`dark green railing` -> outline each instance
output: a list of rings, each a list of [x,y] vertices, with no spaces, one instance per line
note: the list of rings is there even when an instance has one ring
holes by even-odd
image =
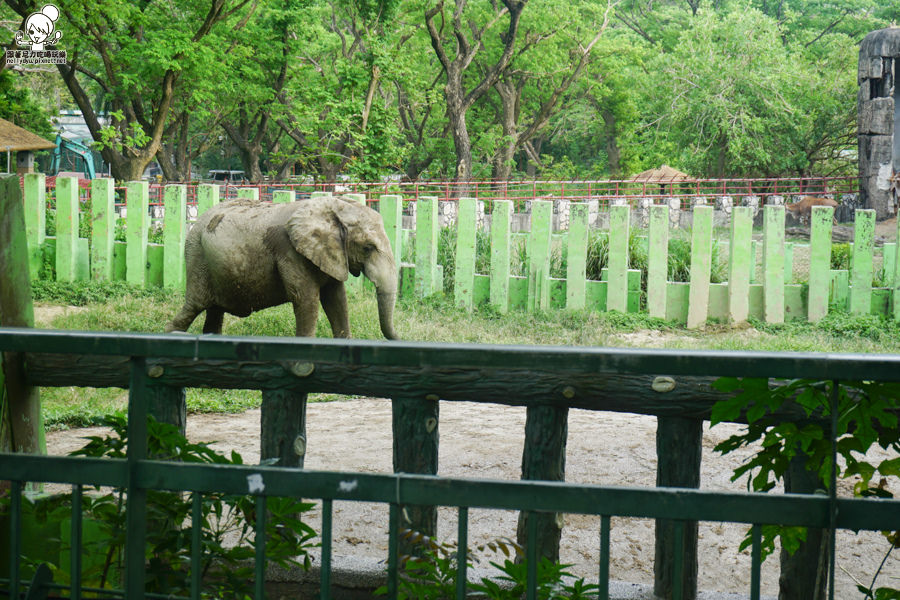
[[[900,530],[900,501],[842,498],[822,496],[726,493],[669,488],[619,488],[548,482],[474,481],[405,474],[384,475],[320,472],[261,466],[213,466],[149,460],[147,452],[147,386],[160,384],[237,387],[239,382],[225,377],[212,383],[190,370],[213,362],[221,373],[231,366],[247,377],[250,372],[272,376],[245,378],[239,387],[266,389],[281,385],[309,391],[347,391],[374,385],[378,396],[414,398],[426,392],[444,399],[486,400],[472,395],[502,383],[504,389],[492,401],[524,405],[551,404],[658,414],[668,410],[632,399],[605,399],[611,391],[647,382],[648,373],[677,376],[689,394],[712,376],[721,376],[900,381],[900,355],[840,355],[499,346],[308,339],[65,332],[0,328],[0,351],[27,352],[29,379],[36,385],[61,385],[60,380],[41,370],[39,362],[51,354],[78,355],[77,385],[122,385],[122,368],[127,366],[129,395],[127,460],[0,454],[0,480],[11,480],[10,595],[17,598],[24,585],[19,579],[21,501],[23,482],[54,482],[74,485],[71,597],[80,597],[79,544],[82,519],[77,505],[84,485],[116,486],[127,491],[127,525],[125,598],[145,598],[146,490],[163,489],[194,492],[194,511],[198,511],[203,493],[256,494],[257,533],[263,541],[266,497],[281,496],[323,499],[321,598],[330,598],[332,501],[343,500],[377,502],[390,504],[388,575],[389,597],[396,597],[398,586],[398,538],[401,505],[439,505],[459,508],[459,598],[464,598],[468,508],[480,508],[601,515],[600,598],[608,598],[610,516],[675,520],[675,548],[679,548],[685,521],[718,521],[752,524],[751,598],[760,598],[760,526],[774,524],[830,529],[833,550],[835,530]],[[536,519],[528,519],[528,599],[536,598]],[[682,403],[667,414],[705,415],[714,396],[702,396],[693,408]],[[262,599],[265,567],[264,542],[256,545],[256,597]],[[312,366],[291,378],[270,371],[272,364],[288,375],[297,363]],[[199,561],[200,540],[195,526],[192,551],[193,565]],[[195,568],[190,597],[200,598],[200,580]],[[368,374],[359,385],[348,381],[347,372]],[[676,568],[673,598],[681,597],[680,570]],[[249,486],[248,476],[262,480],[263,486]],[[509,389],[516,376],[528,380]],[[86,367],[91,356],[104,357]]]

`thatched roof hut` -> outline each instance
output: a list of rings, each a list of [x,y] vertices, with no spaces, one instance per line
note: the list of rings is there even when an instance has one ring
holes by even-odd
[[[0,119],[0,152],[7,152],[7,171],[11,170],[11,152],[17,152],[16,160],[17,170],[20,174],[32,171],[34,162],[33,151],[50,149],[56,147],[55,142],[51,142],[18,126],[7,120]]]
[[[628,181],[654,183],[668,183],[679,182],[693,179],[691,176],[667,165],[662,165],[661,167],[644,171],[631,177]]]

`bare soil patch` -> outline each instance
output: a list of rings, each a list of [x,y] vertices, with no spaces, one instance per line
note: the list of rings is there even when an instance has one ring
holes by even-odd
[[[570,412],[566,471],[568,481],[602,485],[651,487],[656,484],[655,418],[644,416],[574,410]],[[446,402],[441,404],[440,433],[441,437],[439,474],[445,477],[514,480],[519,478],[524,435],[525,409],[476,403]],[[306,468],[320,470],[389,473],[392,468],[391,409],[389,400],[365,398],[308,405],[308,450]],[[750,573],[749,552],[737,552],[745,531],[744,526],[714,523],[700,523],[700,589],[748,594]],[[387,558],[387,506],[338,501],[335,505],[334,528],[335,553],[379,560]],[[654,553],[654,522],[614,517],[612,522],[611,575],[616,580],[652,585]],[[237,415],[204,414],[188,416],[188,434],[192,441],[214,442],[213,446],[222,452],[239,451],[248,465],[259,461],[259,410],[253,410]],[[837,598],[859,597],[854,584],[844,569],[868,584],[886,550],[888,544],[875,532],[839,532]],[[595,580],[599,555],[599,518],[567,514],[561,549],[562,560],[573,565],[572,571]],[[702,473],[704,489],[745,491],[746,483],[729,481],[733,469],[750,455],[747,451],[721,458],[711,450],[715,444],[738,430],[738,426],[727,424],[705,429]],[[502,537],[515,538],[517,516],[514,512],[474,510],[470,512],[470,546]],[[83,436],[100,434],[102,428],[49,432],[47,436],[50,454],[65,454],[83,445]],[[763,594],[777,595],[777,556],[763,564]],[[439,539],[455,540],[456,524],[455,509],[441,509]],[[882,585],[898,584],[900,560],[892,556],[888,561]],[[840,494],[850,496],[851,482],[840,482]],[[313,523],[318,523],[318,509],[313,516]]]

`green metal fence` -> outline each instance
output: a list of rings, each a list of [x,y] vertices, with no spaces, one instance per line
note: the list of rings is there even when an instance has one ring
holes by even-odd
[[[44,385],[38,365],[45,355],[66,355],[75,362],[94,355],[109,363],[122,362],[112,357],[127,357],[129,398],[127,460],[50,457],[15,454],[0,455],[0,480],[11,480],[10,596],[18,598],[25,585],[19,578],[20,521],[23,483],[36,481],[72,484],[74,489],[71,597],[79,597],[79,544],[82,526],[78,500],[85,485],[117,486],[127,490],[127,526],[125,598],[145,598],[146,494],[153,489],[192,491],[196,511],[203,494],[218,492],[257,495],[257,533],[264,537],[267,496],[322,498],[322,598],[330,598],[332,502],[338,500],[389,503],[388,597],[395,599],[398,587],[398,537],[401,508],[408,505],[439,505],[459,508],[459,598],[466,597],[466,544],[469,507],[601,515],[599,579],[600,598],[608,598],[610,516],[674,519],[674,548],[680,549],[686,521],[716,521],[746,523],[753,525],[751,598],[760,598],[760,526],[778,524],[830,529],[832,549],[831,590],[833,594],[835,530],[900,530],[900,501],[837,498],[833,479],[830,496],[817,496],[726,493],[667,488],[635,489],[547,482],[508,482],[462,480],[410,474],[383,475],[319,472],[264,466],[211,466],[151,460],[146,447],[149,388],[159,385],[218,386],[201,366],[215,365],[220,372],[256,365],[284,370],[304,391],[365,391],[372,379],[366,376],[355,385],[348,373],[379,373],[378,395],[427,400],[425,392],[443,399],[463,399],[461,390],[503,388],[506,404],[600,406],[606,393],[590,389],[590,380],[600,386],[613,378],[662,373],[681,378],[721,376],[900,381],[900,355],[840,355],[467,345],[349,340],[69,332],[0,328],[0,351],[27,353],[30,383]],[[536,557],[537,519],[529,519],[527,552],[529,600],[536,597]],[[256,546],[256,598],[264,597],[265,567],[264,541]],[[109,373],[94,373],[80,364],[80,384],[113,385]],[[285,384],[280,378],[252,377],[243,380],[243,387],[260,389]],[[681,598],[681,552],[676,550],[674,598]],[[616,410],[648,413],[647,405],[627,402]],[[509,395],[510,375],[528,381]],[[191,597],[199,599],[201,580],[195,571]],[[199,535],[193,535],[193,565],[199,561]],[[296,364],[313,366],[294,370]]]

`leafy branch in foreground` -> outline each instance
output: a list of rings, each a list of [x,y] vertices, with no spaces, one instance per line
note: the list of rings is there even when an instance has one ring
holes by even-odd
[[[254,497],[209,493],[202,496],[201,564],[191,566],[191,530],[192,496],[177,491],[149,490],[147,494],[147,546],[146,575],[148,591],[169,595],[185,596],[189,593],[191,568],[201,568],[204,597],[242,599],[252,593],[253,571],[252,561],[256,543],[254,531],[256,504]],[[82,585],[100,588],[120,587],[124,569],[124,552],[126,537],[126,494],[124,489],[109,490],[98,486],[95,493],[85,493],[82,499],[86,533],[82,549]],[[314,506],[292,498],[267,498],[266,554],[268,560],[283,567],[310,567],[309,550],[317,533],[299,518]],[[204,464],[243,464],[241,456],[233,450],[229,458],[202,444],[192,444],[173,426],[157,422],[151,418],[148,424],[148,452],[157,459]],[[121,459],[127,455],[127,422],[123,416],[106,420],[112,431],[110,435],[89,437],[86,445],[72,454],[78,456]],[[39,523],[59,527],[71,515],[72,497],[66,494],[26,503],[25,513]],[[49,564],[57,583],[70,584],[69,561],[59,560],[59,564]],[[44,557],[25,557],[24,563],[34,565],[48,560]],[[8,512],[8,497],[0,512]]]
[[[407,530],[400,534],[420,551],[416,556],[401,557],[402,570],[398,590],[398,600],[420,599],[442,599],[455,597],[458,577],[459,548],[455,542],[439,542],[419,532]],[[514,541],[507,538],[500,538],[474,547],[476,553],[502,553],[505,557],[503,563],[492,562],[488,563],[501,573],[495,577],[482,577],[479,583],[470,582],[467,588],[478,596],[495,600],[517,600],[525,596],[527,581],[527,562],[515,560],[522,557],[523,549]],[[572,566],[553,562],[543,557],[537,567],[537,599],[542,600],[570,599],[579,600],[595,597],[599,587],[574,577],[567,569]],[[468,569],[480,561],[471,550],[466,552]],[[382,587],[375,591],[375,595],[387,595],[387,587]]]
[[[735,420],[744,415],[748,424],[743,433],[729,437],[714,448],[723,455],[744,447],[759,445],[756,454],[733,472],[732,481],[748,475],[748,489],[766,493],[782,481],[792,459],[804,456],[806,469],[815,472],[825,489],[830,487],[832,463],[831,396],[836,382],[796,379],[770,386],[768,379],[748,378],[720,378],[712,386],[733,396],[716,404],[711,413],[711,424]],[[888,477],[900,477],[900,431],[898,427],[898,408],[900,404],[900,384],[864,381],[838,383],[836,445],[838,458],[837,476],[843,478],[855,477],[854,496],[893,498],[887,487]],[[792,553],[806,537],[805,528],[765,526],[763,530],[763,559],[773,551],[776,537],[780,537],[783,548]],[[858,589],[872,599],[900,598],[900,592],[889,588],[874,588],[881,566],[869,586],[858,584]],[[807,419],[800,422],[787,422],[773,416],[775,412],[789,405],[800,408]],[[875,463],[868,461],[867,452],[876,446],[891,452],[892,456]],[[900,545],[900,532],[883,531],[890,546],[888,552]],[[745,539],[740,548],[749,547],[749,540]]]

